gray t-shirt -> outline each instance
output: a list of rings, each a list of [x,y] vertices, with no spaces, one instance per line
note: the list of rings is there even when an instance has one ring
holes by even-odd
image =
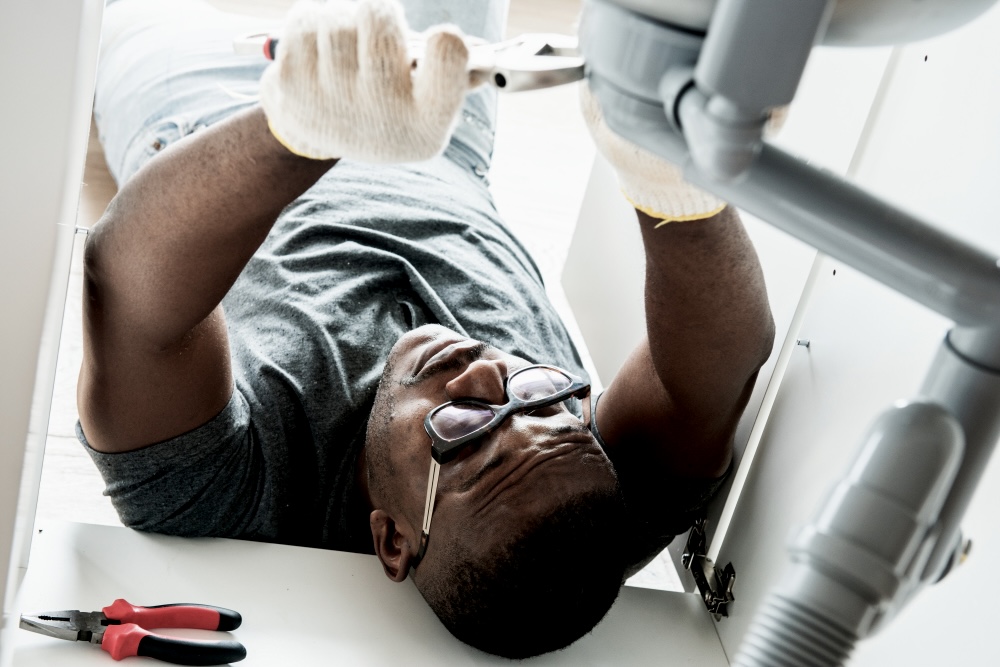
[[[371,553],[371,538],[354,477],[367,420],[387,354],[400,335],[423,324],[438,323],[534,362],[553,363],[584,377],[583,367],[562,323],[547,299],[539,271],[521,244],[500,220],[486,186],[470,171],[443,157],[419,165],[380,167],[342,162],[283,212],[269,236],[224,300],[236,386],[228,406],[207,424],[176,438],[127,453],[110,455],[87,448],[107,483],[106,491],[127,527],[186,536],[224,536]]]

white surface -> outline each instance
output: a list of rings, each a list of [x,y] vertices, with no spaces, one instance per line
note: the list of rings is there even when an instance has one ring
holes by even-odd
[[[852,458],[862,436],[877,414],[894,400],[915,394],[948,322],[830,259],[824,262],[799,335],[811,340],[811,348],[798,350],[793,356],[766,429],[757,460],[734,517],[734,527],[722,549],[721,560],[734,560],[739,576],[732,618],[716,625],[729,655],[733,656],[758,603],[788,562],[784,546],[791,531],[807,520]],[[978,22],[952,35],[899,50],[895,72],[854,173],[864,186],[994,251],[1000,248],[993,193],[1000,173],[1000,81],[998,77],[1000,13],[996,8]],[[1000,466],[993,460],[964,526],[978,544],[969,562],[940,585],[924,592],[882,634],[861,643],[852,666],[992,665],[1000,663],[995,646],[995,614],[978,603],[1000,595],[994,572],[1000,560],[1000,540],[994,512],[1000,498]]]
[[[389,582],[374,556],[220,539],[183,539],[139,533],[123,528],[77,524],[55,524],[36,537],[31,566],[17,603],[21,614],[60,609],[98,610],[119,597],[144,605],[178,602],[197,602],[231,608],[243,614],[243,626],[230,634],[247,647],[248,657],[240,666],[511,664],[460,644],[442,627],[412,585]],[[671,664],[704,667],[725,667],[726,662],[708,617],[699,611],[695,596],[627,588],[596,630],[566,650],[521,663],[535,665],[662,665],[669,657]],[[6,640],[14,645],[12,667],[110,665],[110,658],[96,646],[53,639],[8,627]],[[220,633],[190,631],[178,634],[201,639],[221,638]],[[128,664],[160,664],[136,657]]]
[[[6,158],[0,162],[0,218],[4,227],[0,256],[4,288],[0,293],[0,305],[4,326],[0,328],[0,602],[7,603],[14,590],[18,566],[26,564],[27,539],[31,526],[46,429],[77,202],[85,152],[102,4],[97,0],[5,0],[0,7],[0,25],[4,25],[4,39],[0,41],[0,77],[5,103],[0,114],[0,141]],[[20,493],[22,462],[26,471],[24,493]],[[5,648],[0,641],[0,661]]]

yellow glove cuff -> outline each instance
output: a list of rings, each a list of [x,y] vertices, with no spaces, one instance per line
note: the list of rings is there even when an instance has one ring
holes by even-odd
[[[682,215],[671,215],[660,212],[651,207],[642,205],[631,199],[626,192],[622,190],[623,195],[635,209],[659,221],[653,228],[657,229],[671,222],[684,222],[701,220],[713,217],[721,212],[726,208],[727,204],[723,202],[714,209],[709,211]]]
[[[317,160],[332,159],[308,154],[306,152],[293,148],[288,141],[284,139],[276,129],[273,123],[268,118],[268,127],[273,137],[286,149],[295,155],[309,159]]]

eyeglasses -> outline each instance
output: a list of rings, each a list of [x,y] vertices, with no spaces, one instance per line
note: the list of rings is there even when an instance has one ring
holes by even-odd
[[[501,406],[470,399],[447,402],[431,410],[424,419],[424,427],[431,439],[432,456],[419,549],[411,567],[416,567],[425,555],[429,539],[429,533],[441,465],[455,459],[468,444],[496,429],[512,414],[548,406],[572,398],[588,399],[584,415],[585,424],[589,424],[590,412],[590,385],[568,371],[549,365],[533,365],[520,369],[507,377],[505,390],[507,402]]]

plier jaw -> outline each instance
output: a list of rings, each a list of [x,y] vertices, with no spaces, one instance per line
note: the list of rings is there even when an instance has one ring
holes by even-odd
[[[21,615],[19,628],[55,638],[72,641],[84,641],[100,645],[103,639],[106,628],[110,624],[117,624],[117,621],[110,621],[102,612],[83,612],[75,610],[48,612],[36,615]]]

